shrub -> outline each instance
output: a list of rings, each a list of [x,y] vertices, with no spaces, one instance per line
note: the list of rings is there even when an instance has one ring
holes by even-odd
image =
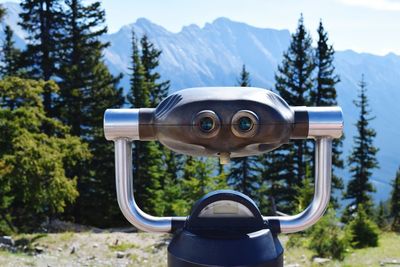
[[[355,216],[350,222],[348,229],[349,229],[349,233],[351,237],[351,245],[355,248],[374,247],[378,246],[378,240],[379,230],[376,224],[370,219],[368,217],[362,205],[359,205]]]
[[[338,221],[333,210],[328,210],[327,214],[310,230],[310,235],[309,248],[315,252],[316,256],[320,257],[331,258],[339,260],[343,260],[345,256],[346,251],[349,246],[348,237],[346,236],[346,232],[341,229]]]

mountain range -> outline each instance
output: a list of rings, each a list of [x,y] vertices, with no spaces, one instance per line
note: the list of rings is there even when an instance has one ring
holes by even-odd
[[[231,86],[236,84],[242,65],[245,64],[247,69],[250,73],[252,86],[267,88],[274,88],[274,74],[290,41],[290,32],[286,30],[280,30],[254,27],[244,23],[233,21],[227,18],[219,18],[201,27],[194,25],[185,26],[178,32],[171,32],[145,18],[140,18],[134,23],[124,26],[118,31],[104,36],[103,40],[109,42],[110,46],[104,51],[104,58],[107,65],[114,74],[123,73],[124,77],[121,82],[126,92],[129,88],[129,69],[131,50],[131,35],[133,30],[137,36],[147,35],[152,42],[162,51],[159,69],[163,79],[171,80],[171,92],[189,87],[208,86]],[[336,52],[335,59],[336,72],[340,75],[341,81],[337,87],[339,104],[343,109],[345,120],[345,138],[342,157],[347,158],[353,143],[353,137],[356,132],[355,124],[359,113],[353,102],[357,97],[358,91],[358,83],[364,73],[367,84],[371,113],[376,117],[371,123],[378,133],[374,144],[379,147],[378,158],[381,167],[373,172],[373,182],[377,190],[375,200],[386,200],[389,196],[391,188],[391,183],[400,164],[399,152],[400,148],[400,72],[400,56],[393,53],[382,56],[346,50]],[[14,3],[4,3],[9,12],[3,24],[7,23],[14,29],[17,46],[24,47],[24,33],[18,25],[19,4]],[[348,168],[340,172],[346,182],[349,178]],[[2,39],[4,33],[0,33]]]

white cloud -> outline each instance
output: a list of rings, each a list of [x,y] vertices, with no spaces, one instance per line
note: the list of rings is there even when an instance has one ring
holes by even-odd
[[[400,1],[398,0],[338,0],[342,3],[348,5],[355,6],[359,6],[378,10],[393,11],[400,11]]]

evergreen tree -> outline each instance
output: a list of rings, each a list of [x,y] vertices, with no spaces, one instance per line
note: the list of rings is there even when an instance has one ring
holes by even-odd
[[[185,215],[189,214],[190,210],[195,202],[206,194],[212,191],[222,189],[226,189],[226,177],[223,175],[214,175],[218,163],[216,159],[210,158],[194,158],[191,156],[187,156],[185,164],[183,169],[182,186],[182,192],[181,197],[182,201],[176,203],[180,210],[179,212],[181,215]]]
[[[395,179],[393,183],[393,187],[391,199],[391,215],[393,218],[392,229],[395,231],[400,232],[400,169],[399,169],[396,174],[396,175]]]
[[[80,166],[70,171],[78,178],[77,182],[80,194],[74,207],[73,215],[77,221],[94,225],[109,226],[122,221],[118,207],[115,201],[115,175],[114,164],[113,145],[104,139],[103,130],[103,113],[108,108],[117,108],[122,106],[124,102],[122,94],[122,89],[117,86],[120,78],[111,75],[102,58],[103,49],[109,45],[100,40],[101,36],[108,31],[105,25],[105,13],[100,2],[93,2],[85,5],[82,0],[65,0],[63,22],[65,26],[62,39],[62,50],[58,75],[60,79],[60,96],[57,106],[57,111],[62,121],[71,127],[71,134],[78,136],[88,144],[93,157],[88,162],[81,162]]]
[[[13,39],[13,32],[10,26],[6,25],[4,32],[5,36],[1,49],[1,59],[2,63],[0,66],[0,74],[2,77],[7,76],[16,76],[20,74],[21,55],[21,51],[15,47],[15,43]]]
[[[345,234],[340,228],[338,219],[336,217],[335,211],[331,208],[329,208],[326,213],[318,223],[309,230],[310,241],[308,247],[314,251],[318,257],[331,258],[341,260],[343,260],[349,245],[348,238]]]
[[[378,206],[376,209],[376,211],[375,220],[374,220],[381,230],[382,229],[387,229],[388,227],[389,222],[388,220],[390,215],[390,211],[388,207],[388,202],[386,202],[380,201]]]
[[[144,69],[144,73],[145,79],[148,84],[150,93],[150,107],[155,107],[167,96],[170,85],[170,81],[164,81],[160,82],[161,75],[156,71],[159,65],[159,58],[162,52],[161,50],[157,49],[153,43],[149,41],[147,35],[144,35],[140,41],[142,53],[141,57],[141,61]]]
[[[351,245],[355,248],[375,247],[378,246],[379,235],[379,231],[377,226],[370,218],[367,214],[362,203],[360,203],[357,208],[357,210],[348,226],[349,235],[351,236]]]
[[[59,62],[60,40],[61,33],[64,28],[62,17],[62,1],[58,0],[24,0],[20,3],[22,10],[20,16],[22,20],[20,24],[22,29],[26,31],[27,48],[24,53],[24,57],[26,62],[30,77],[45,80],[50,80],[56,73],[56,69]],[[53,117],[53,96],[51,91],[46,89],[43,93],[44,99],[44,105],[46,113]]]
[[[58,120],[47,117],[44,111],[41,95],[45,87],[57,90],[55,82],[49,82],[26,80],[15,77],[7,77],[0,81],[0,133],[1,137],[0,143],[0,227],[4,220],[11,230],[29,231],[35,229],[47,219],[51,219],[55,216],[63,212],[67,204],[73,202],[78,195],[75,177],[68,175],[68,170],[89,156],[87,146],[81,142],[79,138],[70,136],[67,127],[62,125]],[[42,132],[44,127],[52,129],[53,136]]]
[[[337,99],[336,84],[340,82],[340,78],[335,72],[335,68],[333,64],[335,52],[333,46],[328,44],[328,35],[323,26],[322,21],[320,21],[318,29],[318,41],[315,54],[316,76],[316,85],[314,89],[310,91],[310,104],[314,106],[333,106],[337,105]],[[341,149],[343,138],[338,140],[336,138],[333,142],[333,155],[332,164],[337,169],[343,169],[344,166],[343,161],[340,156],[342,153]],[[344,189],[342,178],[337,176],[334,171],[332,178],[332,189]],[[334,199],[335,205],[337,205],[337,201]]]
[[[232,186],[236,190],[240,191],[240,192],[253,198],[257,198],[257,191],[261,183],[259,173],[259,157],[255,156],[248,156],[250,157],[233,158],[230,168],[230,172],[228,178],[228,184]],[[242,87],[250,87],[250,75],[246,68],[243,64],[238,83],[238,85]]]
[[[278,71],[275,76],[276,83],[275,88],[278,94],[287,101],[289,105],[296,106],[310,105],[310,94],[314,84],[313,75],[315,67],[311,36],[306,30],[304,24],[303,17],[301,14],[296,32],[292,35],[290,45],[288,49],[283,55],[283,61],[278,67]],[[305,162],[309,161],[312,156],[308,142],[300,140],[294,142],[289,146],[285,146],[281,149],[286,149],[274,161],[280,161],[279,166],[286,169],[291,170],[290,176],[286,179],[285,186],[288,191],[292,191],[294,185],[300,186],[306,177],[305,166]],[[294,200],[295,193],[290,195],[287,191],[289,197],[285,202],[290,202]]]
[[[260,156],[261,158],[262,171],[260,176],[264,179],[267,189],[268,202],[264,203],[264,205],[260,205],[260,210],[264,210],[264,214],[276,215],[277,211],[285,213],[293,212],[295,205],[296,188],[297,188],[292,175],[294,166],[293,162],[288,162],[288,160],[292,160],[293,157],[287,154],[292,152],[288,146],[289,145],[284,145],[283,147],[264,154]]]
[[[360,92],[358,101],[354,101],[354,103],[360,110],[359,118],[356,124],[357,128],[357,134],[354,138],[354,146],[351,154],[348,159],[350,170],[352,174],[352,178],[349,182],[344,197],[350,201],[344,214],[343,220],[345,221],[356,212],[360,204],[362,204],[367,214],[371,216],[373,204],[370,193],[374,192],[374,188],[369,180],[372,175],[372,169],[377,168],[378,164],[376,157],[378,150],[373,144],[373,140],[376,135],[375,129],[370,128],[369,123],[375,118],[370,116],[371,112],[369,108],[368,99],[366,93],[366,83],[363,75],[359,84]]]
[[[162,202],[161,182],[165,172],[165,167],[162,157],[162,153],[158,144],[154,142],[144,142],[136,141],[134,144],[133,156],[134,164],[134,173],[133,175],[136,194],[136,198],[138,205],[146,211],[153,214],[164,213],[165,208],[157,208],[157,205]],[[131,69],[132,73],[130,81],[131,85],[131,89],[128,96],[128,100],[132,107],[137,108],[150,107],[151,101],[150,82],[146,80],[146,71],[142,62],[137,40],[133,31],[132,34],[132,65]]]
[[[176,193],[179,193],[180,186],[177,177],[178,173],[182,171],[182,167],[183,157],[170,150],[159,143],[157,143],[159,147],[161,157],[163,162],[164,170],[164,175],[159,182],[160,186],[159,190],[154,192],[159,197],[160,203],[154,204],[157,208],[156,213],[162,215],[168,215],[175,214],[175,209],[174,198],[177,198]],[[170,80],[161,81],[161,76],[156,69],[159,67],[159,59],[162,53],[162,51],[156,48],[154,44],[149,39],[145,33],[140,39],[141,54],[140,58],[144,72],[144,77],[149,93],[149,106],[144,107],[156,107],[163,99],[167,97],[170,85]]]

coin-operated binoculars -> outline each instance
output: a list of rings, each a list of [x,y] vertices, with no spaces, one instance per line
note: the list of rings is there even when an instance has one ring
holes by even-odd
[[[329,202],[331,182],[331,161],[332,139],[342,136],[343,126],[342,113],[340,107],[291,107],[278,95],[270,91],[258,88],[218,87],[188,89],[176,92],[165,99],[155,108],[123,109],[110,109],[105,112],[104,121],[104,129],[106,138],[115,142],[116,185],[118,202],[122,212],[129,222],[139,229],[148,232],[174,233],[174,236],[168,248],[168,265],[172,267],[217,266],[283,266],[283,249],[277,237],[278,233],[292,233],[304,230],[318,221],[325,211]],[[209,193],[197,201],[188,217],[155,217],[145,213],[135,203],[132,176],[132,141],[137,140],[145,141],[157,140],[170,149],[179,153],[196,156],[219,157],[222,164],[228,162],[230,157],[241,157],[260,154],[277,148],[292,139],[315,139],[315,193],[311,204],[301,213],[291,216],[263,216],[254,202],[248,197],[238,192],[227,190],[221,190]]]

